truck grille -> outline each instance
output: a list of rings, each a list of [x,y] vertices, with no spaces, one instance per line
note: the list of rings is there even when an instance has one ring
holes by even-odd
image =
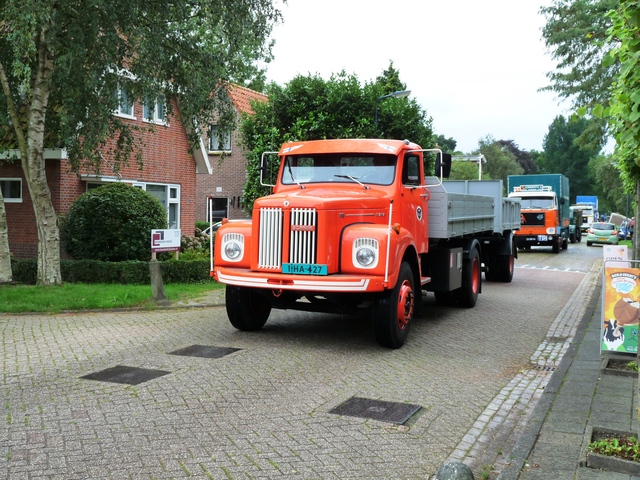
[[[292,209],[291,214],[289,263],[315,263],[316,259],[316,235],[317,217],[315,209]]]
[[[276,269],[281,267],[282,257],[282,237],[283,219],[282,210],[278,208],[261,208],[260,213],[259,250],[258,261],[258,267]]]
[[[285,235],[289,235],[289,242],[288,263],[315,263],[317,247],[317,214],[315,209],[306,208],[292,209],[287,233],[284,229],[284,217],[282,209],[276,208],[261,208],[260,213],[258,268],[265,269],[281,269],[283,261],[283,248],[282,239]]]
[[[521,212],[521,223],[523,227],[530,226],[545,226],[545,217],[544,213],[540,212]]]

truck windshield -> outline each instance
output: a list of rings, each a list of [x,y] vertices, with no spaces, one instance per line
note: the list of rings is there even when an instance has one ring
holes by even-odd
[[[551,198],[521,198],[521,209],[546,209],[554,207],[554,200]]]
[[[285,157],[285,164],[282,173],[281,183],[285,185],[292,185],[306,183],[320,183],[324,182],[339,183],[354,183],[353,179],[365,184],[390,185],[394,182],[396,167],[396,157],[392,155],[350,154],[317,154],[315,155],[289,155]]]

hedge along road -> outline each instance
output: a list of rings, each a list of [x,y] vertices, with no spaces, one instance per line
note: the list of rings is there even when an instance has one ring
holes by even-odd
[[[0,435],[0,477],[11,479],[36,478],[272,478],[287,475],[291,478],[430,478],[447,459],[461,459],[472,466],[476,477],[487,462],[499,469],[551,372],[539,365],[559,362],[549,329],[561,319],[577,318],[592,292],[601,248],[586,247],[583,242],[555,255],[537,250],[520,255],[512,284],[486,282],[475,309],[437,307],[432,295],[425,296],[425,317],[414,322],[407,343],[399,350],[385,350],[375,343],[369,319],[275,310],[262,331],[245,334],[230,327],[224,308],[178,308],[146,312],[136,311],[0,317],[3,345],[3,400],[0,405],[0,421],[6,424]],[[366,414],[387,415],[395,410],[372,400],[420,406],[403,424],[330,412],[353,397],[362,398]],[[84,377],[116,367],[117,380],[134,382],[150,370],[156,377],[134,385]],[[175,355],[188,347],[199,356]],[[553,349],[551,354],[541,354],[540,345]]]

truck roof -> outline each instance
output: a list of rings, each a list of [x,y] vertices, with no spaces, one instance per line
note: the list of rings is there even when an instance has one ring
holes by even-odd
[[[334,140],[315,140],[295,142],[290,142],[283,144],[279,153],[280,155],[293,154],[297,155],[301,154],[334,153],[349,153],[396,154],[403,149],[416,150],[422,149],[417,144],[407,141],[384,139],[336,139]]]

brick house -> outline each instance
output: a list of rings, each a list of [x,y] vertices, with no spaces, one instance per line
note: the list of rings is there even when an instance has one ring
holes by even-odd
[[[158,198],[166,209],[169,228],[180,228],[184,234],[194,235],[196,216],[196,176],[209,176],[212,172],[204,142],[191,155],[185,128],[177,116],[177,105],[174,105],[175,116],[166,119],[163,101],[156,101],[153,105],[129,104],[125,94],[116,114],[127,122],[142,125],[148,122],[149,113],[156,125],[154,133],[142,132],[143,148],[143,166],[140,170],[137,162],[132,161],[129,166],[122,166],[118,174],[114,172],[112,163],[114,143],[108,144],[103,153],[102,175],[98,176],[85,169],[78,175],[71,173],[65,149],[45,150],[46,172],[54,208],[58,215],[65,215],[74,200],[86,191],[106,183],[118,181],[141,188]],[[33,207],[19,161],[0,163],[0,185],[4,197],[7,219],[10,251],[17,258],[28,258],[37,256],[38,238]]]
[[[240,146],[238,128],[221,140],[217,137],[217,125],[210,125],[205,140],[207,147],[208,159],[212,169],[212,175],[197,175],[197,191],[196,221],[208,221],[208,197],[213,196],[213,216],[215,221],[224,217],[232,219],[239,218],[244,218],[248,216],[242,209],[241,201],[244,184],[247,178],[246,171],[247,161]],[[238,113],[238,119],[242,113],[252,114],[251,101],[267,101],[268,97],[263,94],[232,83],[229,88],[229,95]]]

